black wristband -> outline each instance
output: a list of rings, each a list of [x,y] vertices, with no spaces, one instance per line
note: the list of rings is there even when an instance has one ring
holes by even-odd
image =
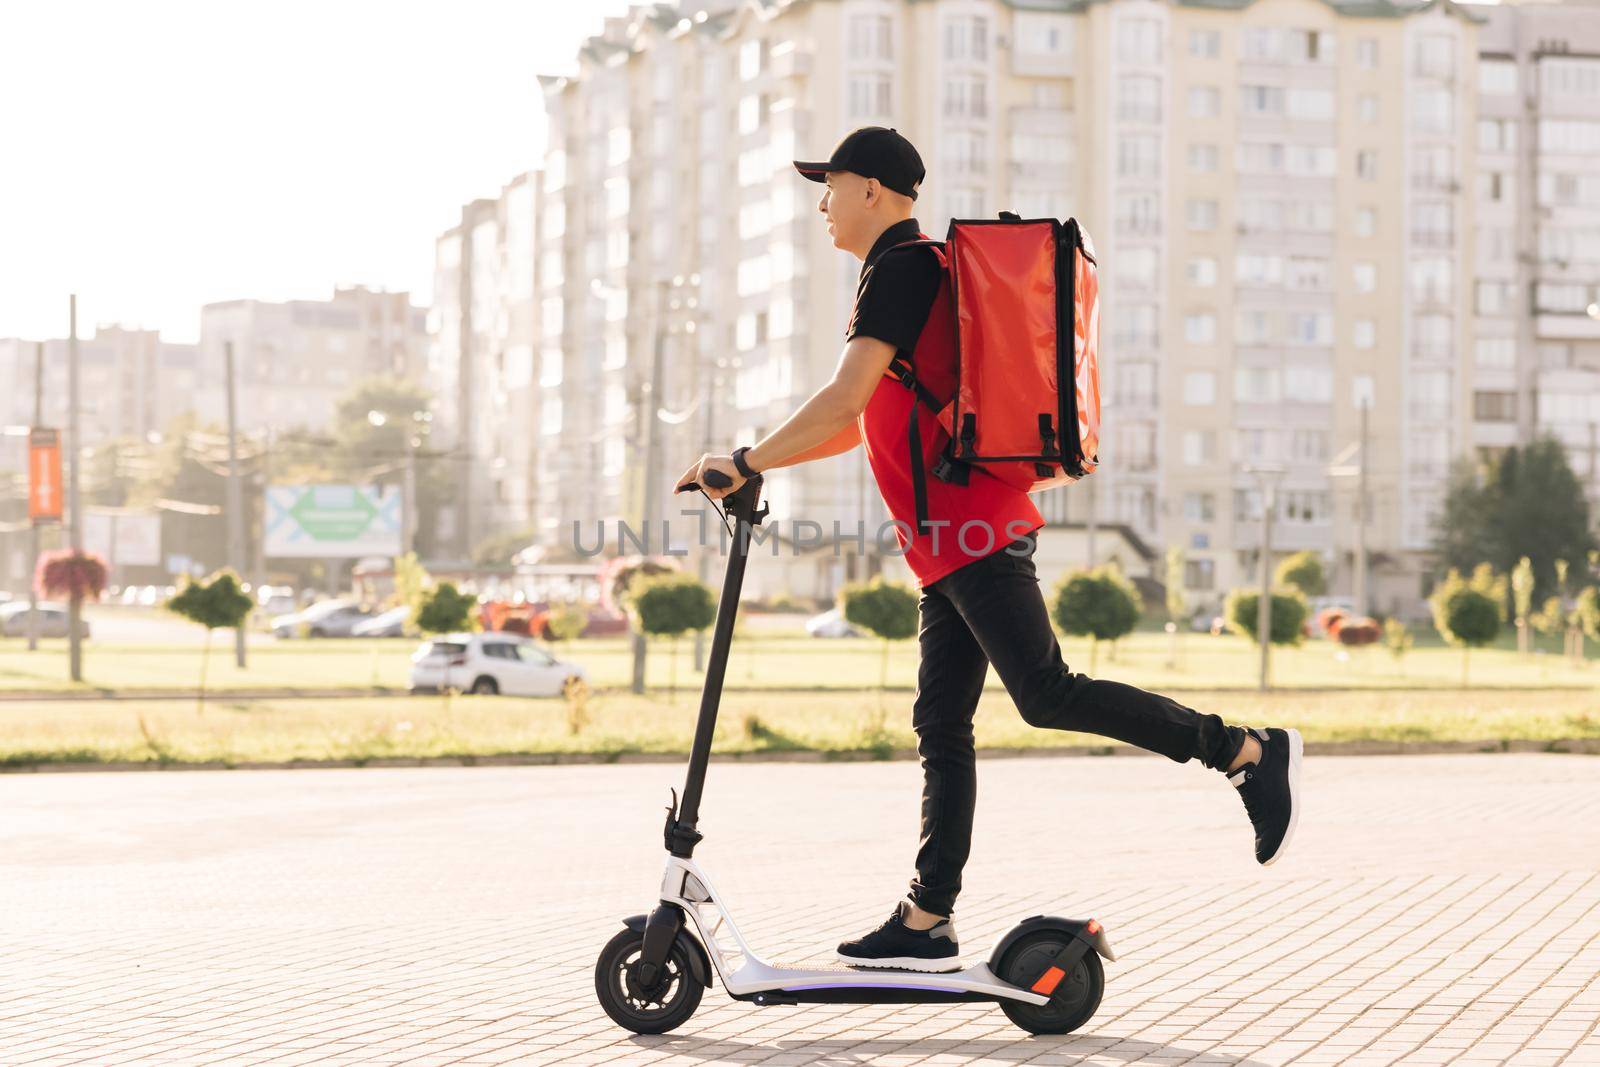
[[[757,472],[749,466],[744,455],[750,450],[750,446],[741,446],[733,451],[731,457],[736,468],[743,477],[748,478],[756,476]]]

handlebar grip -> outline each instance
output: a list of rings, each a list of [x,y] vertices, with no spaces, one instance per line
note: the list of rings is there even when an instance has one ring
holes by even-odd
[[[715,469],[707,469],[704,475],[704,479],[707,486],[715,489],[726,488],[732,485],[732,479],[724,473]],[[678,486],[678,491],[698,491],[700,487],[699,483],[691,481]]]

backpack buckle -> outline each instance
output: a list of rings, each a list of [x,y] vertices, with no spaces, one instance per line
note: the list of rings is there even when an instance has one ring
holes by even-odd
[[[955,460],[946,453],[942,453],[932,469],[932,474],[941,481],[958,486],[966,486],[969,480],[970,468],[967,464]]]
[[[1056,435],[1050,414],[1039,414],[1038,419],[1038,427],[1042,445],[1041,456],[1046,457],[1053,457],[1059,455],[1056,442]]]
[[[898,356],[889,364],[889,369],[903,386],[915,390],[916,382],[914,370],[910,363]]]

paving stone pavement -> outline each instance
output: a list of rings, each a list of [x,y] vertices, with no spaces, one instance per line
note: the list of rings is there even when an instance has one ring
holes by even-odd
[[[1254,864],[1242,805],[1218,775],[1152,757],[982,760],[975,845],[956,919],[968,957],[980,958],[1015,919],[1040,912],[1099,917],[1118,951],[1099,1013],[1079,1035],[1030,1038],[990,1005],[748,1007],[711,988],[694,1019],[672,1036],[637,1038],[613,1027],[594,1002],[593,959],[622,916],[647,910],[660,881],[662,806],[683,770],[670,764],[559,767],[0,775],[0,1064],[331,1063],[1018,1064],[1600,1064],[1600,758],[1551,755],[1310,758],[1307,808],[1290,855],[1268,870]],[[750,940],[766,958],[825,963],[836,941],[875,925],[903,891],[916,844],[919,770],[913,763],[773,764],[712,765],[699,855]]]

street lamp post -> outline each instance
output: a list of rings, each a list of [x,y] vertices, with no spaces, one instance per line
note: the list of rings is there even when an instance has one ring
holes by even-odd
[[[1257,633],[1260,650],[1258,688],[1263,691],[1269,689],[1269,660],[1271,625],[1271,543],[1272,521],[1276,506],[1276,494],[1278,482],[1285,472],[1283,467],[1250,466],[1245,471],[1255,476],[1261,491],[1262,507],[1262,527],[1260,557],[1260,595],[1258,601]]]

